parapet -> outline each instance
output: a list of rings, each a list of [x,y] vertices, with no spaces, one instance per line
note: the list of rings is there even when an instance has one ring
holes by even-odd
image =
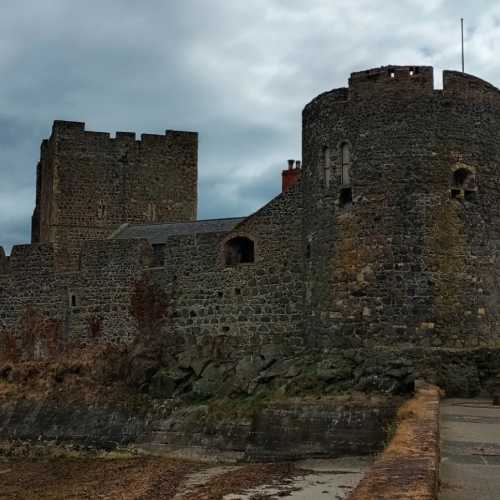
[[[10,258],[8,260],[8,273],[16,275],[24,275],[28,277],[35,275],[48,274],[53,273],[55,269],[55,256],[54,245],[51,243],[41,243],[29,245],[17,245],[13,247]]]
[[[56,120],[53,123],[51,139],[54,138],[73,139],[87,143],[97,143],[102,144],[103,141],[112,144],[130,144],[135,143],[149,145],[170,145],[179,143],[183,145],[197,143],[198,136],[197,132],[183,131],[166,130],[164,135],[158,134],[141,134],[141,140],[136,140],[136,132],[120,131],[116,132],[115,137],[111,137],[111,134],[107,132],[98,132],[86,130],[84,122],[79,122]]]
[[[472,97],[477,98],[485,97],[500,101],[500,90],[491,84],[475,76],[469,74],[456,71],[448,71],[443,71],[443,94],[446,96],[460,96],[466,98]]]
[[[349,94],[350,98],[364,98],[373,96],[382,93],[395,93],[403,97],[408,95],[413,96],[416,94],[423,95],[432,95],[434,90],[433,75],[433,68],[429,66],[385,66],[352,73],[349,80]]]
[[[443,71],[443,90],[435,90],[432,66],[398,66],[391,65],[351,73],[348,88],[337,88],[319,95],[306,105],[304,112],[308,117],[315,117],[322,107],[326,105],[345,103],[349,101],[381,99],[410,99],[421,96],[439,96],[492,101],[500,106],[500,90],[486,81],[472,75],[456,71]]]

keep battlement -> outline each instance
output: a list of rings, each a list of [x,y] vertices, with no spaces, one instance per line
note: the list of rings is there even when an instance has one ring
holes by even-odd
[[[142,134],[138,140],[134,132],[118,131],[113,138],[110,133],[85,130],[85,123],[55,120],[50,138],[42,142],[40,161],[37,168],[37,187],[36,206],[32,220],[32,243],[53,241],[62,244],[77,244],[83,240],[104,239],[123,223],[159,223],[175,221],[189,221],[196,218],[197,206],[197,183],[198,133],[192,132],[166,130],[164,134]]]
[[[100,132],[85,130],[85,122],[79,122],[56,120],[53,122],[52,133],[49,141],[60,139],[78,141],[89,146],[95,145],[101,148],[107,143],[111,147],[115,145],[123,144],[127,145],[134,144],[138,146],[154,147],[156,145],[163,147],[178,144],[184,145],[191,144],[197,144],[198,136],[197,132],[185,131],[166,130],[164,135],[156,134],[142,133],[138,141],[135,132],[121,131],[117,131],[114,138],[109,132]]]

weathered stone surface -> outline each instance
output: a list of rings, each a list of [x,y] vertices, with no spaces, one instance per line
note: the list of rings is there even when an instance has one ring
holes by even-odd
[[[350,496],[349,500],[370,500],[374,499],[383,500],[436,500],[439,487],[439,469],[440,453],[439,430],[439,388],[428,385],[420,388],[417,392],[415,398],[402,406],[398,413],[398,421],[394,436],[388,446],[375,462]]]
[[[445,71],[443,89],[434,91],[432,67],[382,67],[351,75],[348,87],[323,93],[308,104],[303,111],[303,166],[299,181],[250,216],[202,230],[199,222],[169,233],[165,241],[156,241],[154,224],[142,233],[150,239],[106,239],[117,225],[126,221],[139,224],[156,221],[193,219],[196,196],[196,134],[176,132],[134,140],[130,134],[109,135],[85,131],[82,123],[56,122],[51,139],[43,143],[32,238],[42,244],[16,246],[8,259],[0,249],[0,337],[9,346],[15,338],[25,359],[52,356],[60,342],[128,341],[144,333],[130,304],[139,284],[149,278],[169,300],[170,321],[154,325],[172,357],[189,352],[181,362],[199,376],[209,361],[238,363],[241,356],[263,356],[267,363],[304,352],[378,346],[459,348],[498,344],[500,336],[498,246],[500,239],[497,175],[500,152],[500,91],[473,76]],[[226,259],[236,240],[251,242],[252,260],[231,262]],[[390,389],[391,383],[367,374],[358,387]],[[335,374],[329,368],[322,376],[344,379],[346,367]]]

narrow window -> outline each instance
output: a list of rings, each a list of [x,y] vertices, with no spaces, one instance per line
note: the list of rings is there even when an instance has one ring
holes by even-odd
[[[453,172],[453,176],[452,176],[450,193],[452,199],[456,199],[470,201],[475,201],[477,191],[475,174],[471,171],[465,168],[459,168]]]
[[[324,174],[325,186],[327,189],[330,185],[332,176],[332,172],[331,157],[329,148],[325,146],[323,149],[323,158]]]
[[[107,212],[107,208],[105,203],[101,200],[102,201],[99,201],[97,209],[97,215],[99,220],[102,220],[106,218]]]
[[[350,183],[351,156],[351,152],[350,147],[348,143],[343,143],[341,146],[340,156],[341,154],[341,185],[349,185]]]
[[[77,301],[76,294],[72,293],[70,293],[69,302],[70,302],[70,306],[73,308],[77,306]]]
[[[156,205],[153,203],[149,203],[146,210],[144,214],[146,218],[146,221],[151,223],[155,223],[157,218]]]
[[[346,188],[342,188],[340,192],[339,199],[339,206],[342,208],[349,208],[352,204],[352,188],[348,187]]]
[[[226,242],[224,250],[225,252],[225,261],[226,265],[236,265],[242,263],[253,263],[255,258],[254,249],[254,243],[251,239],[244,237],[236,237]]]
[[[163,244],[154,244],[152,245],[153,253],[153,259],[152,266],[155,267],[160,267],[164,266],[165,260],[164,251],[165,253],[165,245]]]

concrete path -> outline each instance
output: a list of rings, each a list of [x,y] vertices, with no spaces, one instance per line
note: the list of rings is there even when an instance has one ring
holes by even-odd
[[[342,500],[346,499],[361,479],[372,461],[372,457],[342,457],[344,458],[317,460],[305,460],[296,463],[297,470],[304,472],[283,484],[270,486],[264,485],[254,488],[242,494],[231,494],[224,496],[222,500],[243,500],[262,499],[277,500],[283,498],[291,500]]]
[[[446,399],[441,402],[441,458],[440,475],[441,485],[440,500],[500,500],[500,407],[492,406],[491,400],[481,399]]]

